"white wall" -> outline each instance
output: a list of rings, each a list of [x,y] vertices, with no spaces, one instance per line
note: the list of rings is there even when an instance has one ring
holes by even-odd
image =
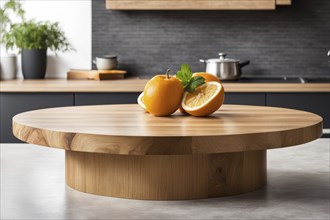
[[[91,36],[92,38],[91,29],[91,0],[25,0],[23,1],[27,19],[28,18],[34,18],[37,20],[41,20],[58,21],[66,34],[73,47],[77,50],[74,52],[58,53],[57,58],[52,52],[48,51],[48,62],[46,78],[65,78],[67,72],[70,68],[81,69],[91,69]],[[20,59],[19,57],[18,62],[18,77],[22,77]]]

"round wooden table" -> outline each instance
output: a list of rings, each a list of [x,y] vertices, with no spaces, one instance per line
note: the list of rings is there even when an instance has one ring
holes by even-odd
[[[266,184],[266,150],[291,146],[305,143],[319,138],[322,133],[322,118],[312,113],[302,111],[280,108],[255,106],[225,105],[214,114],[209,117],[195,117],[183,115],[177,112],[170,117],[156,117],[144,112],[138,105],[102,105],[94,106],[66,107],[36,110],[19,114],[13,118],[13,132],[16,137],[28,143],[57,148],[65,149],[66,165],[66,184],[75,189],[88,193],[125,198],[159,200],[174,200],[208,198],[244,193],[258,189]]]

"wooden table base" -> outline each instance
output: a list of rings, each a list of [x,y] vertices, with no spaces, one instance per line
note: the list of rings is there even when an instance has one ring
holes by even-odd
[[[116,155],[97,153],[91,153],[72,151],[66,151],[66,183],[72,188],[83,192],[100,195],[124,198],[136,199],[159,200],[174,200],[197,199],[224,196],[238,194],[256,190],[260,188],[266,184],[266,150],[260,151],[252,151],[233,153],[186,155],[152,155],[148,156],[122,155]]]

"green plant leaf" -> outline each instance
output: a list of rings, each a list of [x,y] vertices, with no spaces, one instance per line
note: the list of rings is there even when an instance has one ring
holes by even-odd
[[[184,73],[180,70],[176,73],[176,76],[181,82],[184,88],[188,85],[189,81],[189,79],[187,79]]]
[[[29,20],[24,22],[11,25],[10,31],[5,33],[3,41],[4,41],[7,48],[11,48],[13,44],[14,45],[21,49],[46,49],[48,48],[56,53],[56,52],[61,51],[65,52],[66,51],[74,50],[71,46],[66,37],[64,33],[57,22],[53,23],[49,22],[37,22],[33,20]]]
[[[188,85],[190,80],[192,76],[192,72],[190,66],[187,64],[183,64],[182,63],[181,68],[176,74],[176,76],[180,81],[181,79],[182,84],[184,88]]]
[[[176,74],[176,77],[180,80],[184,89],[189,92],[194,92],[197,87],[205,83],[205,79],[202,77],[201,76],[193,77],[193,74],[191,69],[189,65],[187,64],[183,64],[182,63],[181,68]]]
[[[187,80],[189,80],[192,76],[193,74],[191,69],[189,65],[187,64],[182,64],[181,67],[181,72],[183,72]]]
[[[191,93],[194,92],[197,87],[205,83],[205,79],[203,77],[199,76],[195,77],[192,77],[187,87],[186,88],[187,91]]]

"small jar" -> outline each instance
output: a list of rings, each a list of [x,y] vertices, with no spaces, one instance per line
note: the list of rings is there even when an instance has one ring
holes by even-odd
[[[9,80],[16,79],[17,69],[17,58],[15,54],[1,54],[0,59],[0,80]]]

